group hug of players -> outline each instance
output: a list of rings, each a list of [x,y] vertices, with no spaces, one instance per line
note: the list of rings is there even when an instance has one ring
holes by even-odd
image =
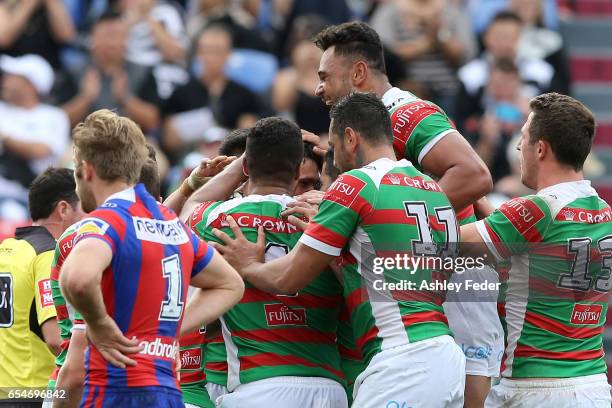
[[[582,165],[590,150],[595,126],[592,114],[584,105],[568,96],[547,93],[533,99],[519,146],[523,183],[538,193],[510,200],[495,211],[481,198],[492,188],[486,167],[437,106],[388,84],[378,35],[363,22],[328,27],[315,40],[322,51],[317,92],[331,107],[330,146],[318,145],[317,138],[282,118],[264,118],[246,132],[246,150],[239,158],[223,156],[204,163],[162,204],[137,180],[148,159],[144,136],[132,121],[104,110],[93,113],[73,131],[77,191],[87,217],[69,228],[58,241],[51,282],[64,344],[52,386],[70,390],[72,399],[48,401],[55,406],[130,407],[324,407],[609,407],[611,402],[602,339],[612,274],[612,219],[610,208],[582,176]],[[500,303],[445,302],[439,292],[375,290],[373,281],[458,279],[441,271],[423,269],[411,274],[390,270],[375,274],[369,259],[394,253],[438,257],[458,242],[461,256],[482,256],[501,274]],[[321,176],[325,193],[313,191],[294,197],[307,142],[318,154],[329,148]],[[491,269],[465,272],[468,277],[497,272]],[[491,378],[500,376],[501,382],[491,388]]]

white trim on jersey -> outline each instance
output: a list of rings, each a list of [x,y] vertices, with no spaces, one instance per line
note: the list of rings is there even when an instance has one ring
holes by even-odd
[[[105,203],[111,200],[118,199],[127,201],[132,202],[136,202],[136,196],[135,191],[133,187],[131,187],[115,193],[109,196],[105,201]]]
[[[489,250],[496,259],[498,261],[502,261],[504,258],[500,255],[491,238],[486,228],[484,220],[480,220],[474,223],[478,232],[487,246]]]
[[[419,164],[420,165],[423,159],[433,148],[439,141],[447,135],[453,132],[457,132],[457,130],[455,129],[448,129],[444,131],[443,131],[437,135],[432,139],[422,148],[417,159]]]
[[[368,259],[372,259],[376,255],[374,247],[366,232],[365,232],[361,226],[356,229],[350,244],[350,250],[357,262],[358,272],[366,282],[365,286],[367,291],[368,297],[376,327],[378,331],[377,337],[382,338],[381,350],[384,350],[404,345],[409,343],[409,339],[404,325],[399,307],[398,302],[393,300],[391,293],[387,290],[375,290],[373,282],[376,280],[384,280],[384,275],[375,274],[363,261],[362,253],[366,255]]]
[[[342,248],[338,248],[327,244],[321,241],[306,234],[302,234],[299,240],[301,243],[311,248],[328,255],[333,256],[338,256],[341,254]]]
[[[512,266],[509,272],[509,278],[507,282],[507,288],[505,304],[507,335],[507,339],[505,369],[502,373],[502,377],[511,377],[514,354],[516,348],[524,326],[529,294],[529,255],[521,255],[511,257]]]
[[[222,333],[226,349],[228,369],[227,378],[227,388],[230,392],[240,385],[241,385],[239,376],[240,372],[240,363],[238,355],[238,349],[235,343],[234,343],[230,332],[226,325],[224,318],[220,317],[219,319],[221,323]]]

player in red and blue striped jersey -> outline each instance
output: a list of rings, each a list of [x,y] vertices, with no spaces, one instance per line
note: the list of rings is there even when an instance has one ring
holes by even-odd
[[[93,113],[74,130],[77,191],[87,212],[96,209],[79,225],[73,249],[63,266],[60,284],[67,298],[84,317],[90,342],[85,358],[86,376],[82,407],[184,407],[176,377],[177,336],[182,323],[186,330],[192,330],[217,318],[241,298],[244,285],[236,273],[222,258],[184,226],[172,211],[162,206],[139,184],[134,186],[146,157],[145,139],[140,130],[132,121],[105,110]],[[182,322],[189,282],[206,296],[195,296],[190,305],[189,321]]]

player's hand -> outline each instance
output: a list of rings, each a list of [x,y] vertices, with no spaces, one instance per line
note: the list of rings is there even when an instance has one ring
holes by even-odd
[[[325,192],[318,190],[311,190],[293,198],[297,201],[307,202],[306,203],[314,205],[319,206],[321,203],[325,194]]]
[[[303,202],[292,202],[287,205],[287,209],[281,213],[281,216],[285,218],[293,225],[297,227],[301,230],[305,230],[307,227],[309,222],[316,214],[318,210],[317,206]]]
[[[302,139],[304,142],[308,142],[314,145],[313,152],[323,157],[327,153],[328,147],[323,144],[320,137],[313,133],[305,130],[301,128]]]
[[[196,175],[201,178],[212,177],[218,174],[226,167],[235,160],[238,158],[235,156],[225,156],[221,155],[223,156],[218,156],[212,159],[204,159],[200,164],[197,169]]]
[[[222,254],[227,262],[231,265],[243,276],[243,271],[250,265],[256,263],[263,263],[265,259],[265,234],[262,226],[258,227],[258,235],[256,244],[247,240],[234,219],[228,215],[226,220],[235,237],[232,239],[229,235],[222,231],[215,228],[212,232],[219,239],[224,243],[223,245],[218,243],[213,242],[209,243]]]
[[[139,344],[139,340],[135,338],[129,339],[125,337],[115,322],[110,316],[107,315],[98,322],[87,322],[86,329],[89,340],[109,363],[120,368],[126,368],[126,366],[134,366],[138,364],[126,355],[138,353],[143,350]]]

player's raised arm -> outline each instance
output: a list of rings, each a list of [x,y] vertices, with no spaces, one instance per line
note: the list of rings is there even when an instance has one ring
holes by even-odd
[[[103,272],[109,266],[112,259],[112,251],[109,245],[99,239],[85,239],[77,243],[63,265],[60,283],[62,289],[67,299],[82,315],[87,324],[87,332],[90,340],[108,361],[114,365],[123,368],[127,365],[136,365],[135,361],[123,355],[139,352],[138,340],[126,338],[113,320],[107,313],[103,302],[100,284]]]
[[[234,268],[220,255],[204,242],[193,236],[192,239],[197,240],[198,251],[196,251],[196,258],[201,257],[200,261],[196,260],[195,267],[190,285],[199,289],[190,299],[186,308],[181,327],[181,335],[189,333],[216,320],[242,299],[244,291],[244,282]],[[205,266],[201,267],[204,262]]]
[[[423,157],[421,164],[424,171],[439,178],[438,183],[455,209],[460,210],[473,203],[490,192],[493,186],[490,173],[485,164],[468,143],[458,132],[451,132],[437,142],[429,152]]]

